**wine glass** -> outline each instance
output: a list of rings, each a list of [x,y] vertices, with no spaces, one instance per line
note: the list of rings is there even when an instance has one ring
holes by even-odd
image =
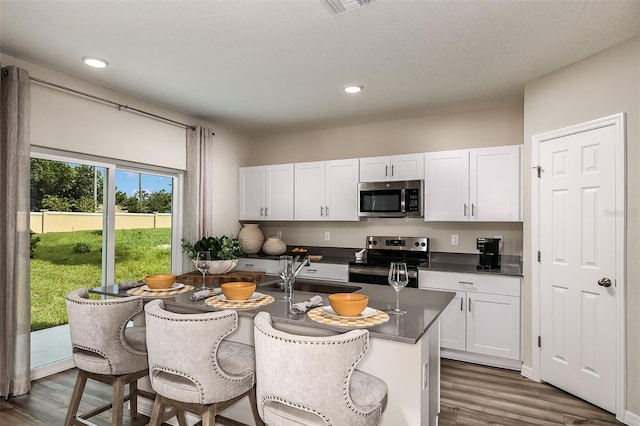
[[[209,262],[211,259],[211,255],[209,251],[199,251],[195,254],[195,258],[193,259],[194,265],[198,271],[202,272],[202,286],[196,290],[207,290],[205,283],[205,275],[209,268]]]
[[[293,260],[292,256],[284,255],[279,257],[279,266],[278,271],[280,276],[283,280],[284,290],[284,296],[282,300],[291,300],[291,289],[293,277]]]
[[[395,289],[396,293],[396,308],[387,312],[391,314],[397,315],[401,315],[406,313],[406,311],[400,309],[399,302],[399,294],[401,289],[405,287],[408,283],[408,277],[407,266],[405,262],[391,262],[388,278],[388,283]]]

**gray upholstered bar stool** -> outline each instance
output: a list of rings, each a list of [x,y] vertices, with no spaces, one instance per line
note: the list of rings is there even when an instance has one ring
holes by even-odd
[[[236,311],[229,310],[195,314],[184,314],[167,311],[162,300],[154,300],[145,305],[145,316],[147,331],[147,342],[151,385],[156,394],[150,425],[160,425],[159,416],[165,406],[177,407],[179,416],[184,416],[183,410],[202,415],[202,426],[213,426],[218,412],[224,409],[248,395],[252,406],[254,418],[257,424],[263,425],[256,411],[255,396],[255,354],[252,346],[225,340],[238,326],[238,317]]]
[[[137,389],[137,380],[148,374],[148,366],[144,327],[127,327],[128,323],[138,314],[143,312],[143,301],[141,297],[101,300],[90,300],[87,289],[79,289],[68,293],[66,300],[74,363],[78,369],[78,374],[64,425],[89,424],[84,420],[112,408],[112,425],[123,425],[123,402],[130,399],[130,417],[137,417],[137,395],[153,399],[153,394]],[[78,410],[87,379],[91,379],[112,385],[112,403],[78,416]],[[129,395],[124,396],[124,386],[129,383]]]
[[[291,425],[374,425],[379,423],[386,404],[387,386],[382,380],[354,368],[367,352],[369,337],[369,330],[352,330],[336,336],[316,337],[293,335],[273,328],[270,314],[261,311],[254,319],[254,335],[256,356],[257,398],[259,414],[268,426]]]

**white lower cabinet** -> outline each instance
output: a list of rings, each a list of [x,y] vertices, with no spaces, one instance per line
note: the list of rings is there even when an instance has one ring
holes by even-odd
[[[303,267],[298,277],[303,278],[312,278],[322,280],[326,280],[346,282],[348,281],[348,264],[316,263],[312,262],[309,266]]]
[[[278,275],[279,260],[256,258],[239,258],[239,262],[234,270],[243,271],[263,271],[267,274],[274,275]]]
[[[441,346],[445,357],[450,354],[452,358],[475,361],[497,366],[517,367],[517,363],[507,365],[499,359],[519,361],[521,344],[520,295],[521,278],[516,276],[503,276],[488,274],[461,273],[420,270],[418,276],[420,288],[455,292],[456,296],[441,315]]]

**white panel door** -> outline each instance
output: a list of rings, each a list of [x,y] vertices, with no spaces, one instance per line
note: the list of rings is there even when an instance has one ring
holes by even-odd
[[[615,182],[615,126],[607,126],[545,141],[540,144],[540,163],[542,170],[540,185],[540,244],[541,254],[540,277],[541,305],[541,379],[607,410],[615,411],[616,386],[615,381],[616,364],[615,301]],[[606,288],[605,278],[613,284]]]
[[[442,313],[440,317],[440,342],[442,348],[456,349],[462,351],[466,351],[466,292],[460,291],[456,291],[456,296]]]
[[[513,359],[520,359],[520,297],[467,292],[467,351]]]
[[[266,180],[265,187],[265,220],[293,220],[294,216],[294,168],[293,164],[280,164],[274,165],[266,166],[265,176]]]
[[[408,154],[406,155],[396,155],[390,157],[391,171],[391,180],[416,180],[424,178],[424,154]]]
[[[325,203],[324,216],[325,220],[338,221],[358,221],[358,159],[348,159],[342,160],[327,161],[325,171]]]
[[[265,194],[265,166],[257,166],[255,167],[244,167],[239,169],[239,220],[264,220]]]
[[[324,220],[325,192],[325,161],[316,162],[296,163],[294,175],[295,179],[294,214],[295,220]]]
[[[474,149],[469,151],[470,201],[470,221],[522,221],[521,210],[520,190],[521,186],[520,157],[521,146],[517,145]]]
[[[470,209],[468,204],[469,196],[469,150],[464,150],[425,153],[425,221],[469,221]]]
[[[378,157],[373,157],[361,158],[359,161],[359,182],[368,182],[385,181],[390,180],[390,172],[389,168],[390,158],[389,156],[382,156]]]

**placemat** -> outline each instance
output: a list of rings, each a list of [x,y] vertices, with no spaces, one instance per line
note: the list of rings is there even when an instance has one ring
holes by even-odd
[[[363,327],[379,325],[389,320],[389,315],[385,312],[379,310],[372,316],[365,318],[338,318],[328,315],[323,312],[323,305],[310,310],[308,313],[309,318],[315,321],[323,324],[350,327]]]
[[[145,297],[161,297],[172,296],[188,292],[190,292],[194,287],[190,285],[184,285],[184,287],[178,289],[163,291],[152,291],[144,290],[140,287],[138,287],[127,290],[127,294],[133,295],[137,295]]]
[[[269,295],[265,295],[265,296],[259,299],[254,301],[242,302],[229,302],[221,300],[216,296],[209,297],[205,300],[205,304],[213,307],[227,309],[240,309],[253,308],[270,304],[270,303],[274,302],[275,298]]]

